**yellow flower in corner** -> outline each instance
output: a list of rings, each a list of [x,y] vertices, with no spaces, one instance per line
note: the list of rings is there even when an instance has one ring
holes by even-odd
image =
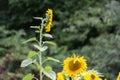
[[[52,9],[48,9],[46,12],[46,13],[49,17],[45,27],[46,32],[50,32],[52,24],[53,13]]]
[[[85,80],[102,80],[98,75],[96,71],[86,71],[88,72],[84,72],[82,75],[84,79]]]
[[[116,80],[120,80],[120,71],[119,73]]]
[[[69,76],[74,77],[83,72],[87,69],[87,66],[86,61],[83,56],[81,57],[74,55],[74,57],[68,57],[68,58],[64,60],[64,64],[63,69]]]
[[[57,76],[56,80],[65,80],[64,77],[64,76],[62,72],[58,72],[57,75]]]

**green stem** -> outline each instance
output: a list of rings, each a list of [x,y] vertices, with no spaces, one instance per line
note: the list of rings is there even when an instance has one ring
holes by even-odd
[[[42,64],[46,62],[47,61],[49,60],[47,59],[45,59],[42,63]]]
[[[39,80],[35,77],[34,78],[35,80]]]
[[[39,51],[39,56],[38,54],[39,58],[39,64],[40,68],[39,72],[40,76],[40,80],[42,80],[43,75],[42,74],[42,53],[43,52]],[[43,19],[41,24],[40,31],[39,44],[40,47],[42,47],[42,33],[44,25],[44,19]]]

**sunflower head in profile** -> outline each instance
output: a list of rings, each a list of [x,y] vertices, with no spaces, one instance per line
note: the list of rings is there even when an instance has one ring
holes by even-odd
[[[74,54],[74,57],[69,57],[64,60],[64,64],[63,69],[66,73],[67,74],[72,77],[74,77],[83,72],[87,69],[87,66],[85,58],[82,56],[83,57],[77,56]]]
[[[64,77],[63,73],[62,72],[58,72],[56,78],[56,80],[65,80]]]
[[[48,19],[45,27],[46,31],[46,32],[50,32],[52,24],[53,13],[52,9],[48,9],[46,12],[46,14],[48,17]]]
[[[82,75],[84,79],[85,80],[102,80],[99,76],[97,71],[91,70],[89,71],[87,71],[82,74]]]

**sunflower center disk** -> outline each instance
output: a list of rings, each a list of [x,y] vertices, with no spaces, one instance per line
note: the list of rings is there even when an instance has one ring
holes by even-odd
[[[79,61],[77,61],[73,62],[75,61],[71,61],[69,65],[69,67],[71,71],[75,71],[79,69],[81,65]]]
[[[91,77],[93,79],[95,79],[95,75],[92,74]]]

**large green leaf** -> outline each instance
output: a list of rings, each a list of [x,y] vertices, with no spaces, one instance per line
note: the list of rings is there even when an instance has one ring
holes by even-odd
[[[56,73],[55,72],[51,70],[47,70],[43,69],[43,73],[49,78],[52,80],[56,80]]]

